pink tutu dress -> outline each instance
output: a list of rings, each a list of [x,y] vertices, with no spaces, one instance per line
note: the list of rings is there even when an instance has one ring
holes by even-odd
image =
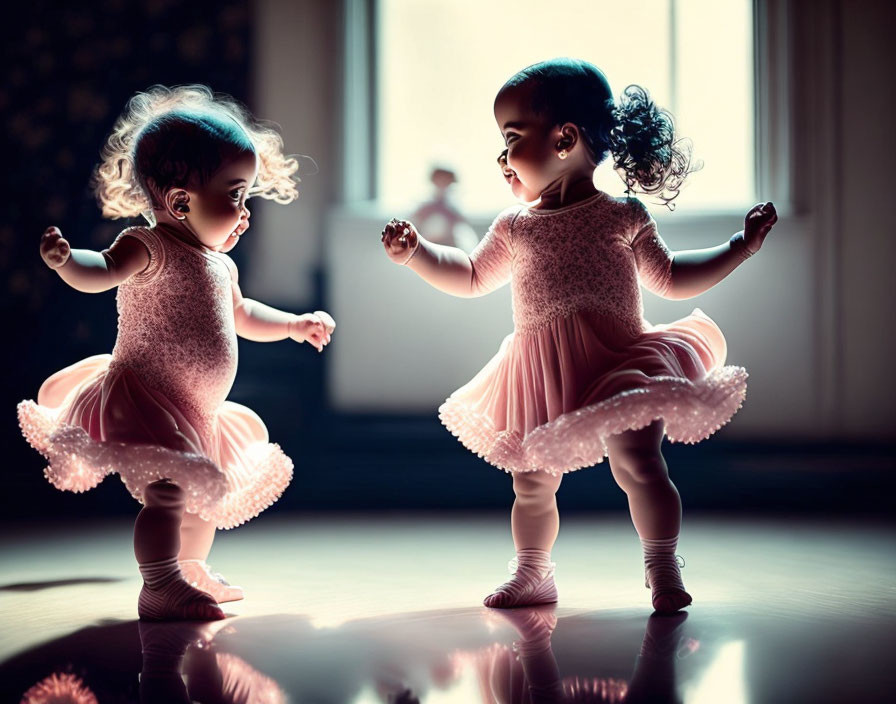
[[[745,398],[747,372],[740,366],[725,366],[726,342],[717,325],[699,309],[672,324],[652,325],[644,319],[639,283],[660,296],[670,287],[672,257],[645,207],[636,199],[618,199],[599,191],[591,198],[558,210],[532,210],[516,207],[503,211],[471,256],[474,270],[473,292],[479,295],[512,281],[514,332],[505,338],[496,356],[468,383],[453,393],[439,409],[440,420],[467,448],[508,473],[544,470],[556,475],[600,463],[607,454],[607,437],[663,419],[669,441],[692,443],[705,439],[730,420]]]
[[[238,368],[232,285],[237,271],[228,256],[194,248],[162,232],[139,227],[126,229],[119,237],[137,237],[151,253],[148,267],[117,287],[118,335],[112,354],[93,356],[57,372],[41,386],[36,403],[27,399],[18,405],[19,422],[27,441],[50,461],[44,475],[56,488],[79,492],[95,487],[109,473],[117,472],[131,494],[141,503],[145,486],[164,477],[184,488],[187,510],[215,523],[219,528],[232,528],[250,519],[277,500],[291,480],[293,463],[276,444],[269,443],[266,426],[252,410],[226,400]]]

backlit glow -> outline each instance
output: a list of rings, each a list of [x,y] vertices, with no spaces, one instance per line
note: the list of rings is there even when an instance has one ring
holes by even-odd
[[[752,4],[749,0],[646,0],[636,3],[571,0],[559,8],[553,3],[465,0],[382,0],[379,4],[378,191],[380,202],[389,209],[409,209],[430,192],[429,171],[435,163],[448,165],[457,172],[456,197],[466,212],[493,214],[513,201],[494,161],[504,145],[492,115],[493,98],[504,81],[521,68],[551,57],[570,56],[591,61],[605,72],[617,97],[630,82],[645,86],[659,105],[674,111],[680,135],[693,139],[696,157],[704,161],[704,169],[691,177],[677,202],[680,209],[693,211],[753,205],[754,191]],[[623,184],[606,162],[597,172],[597,186],[615,195],[623,192]]]

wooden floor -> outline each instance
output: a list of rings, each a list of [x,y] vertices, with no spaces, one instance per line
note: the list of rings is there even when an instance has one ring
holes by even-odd
[[[896,679],[892,654],[896,645],[896,528],[882,524],[809,520],[688,518],[678,552],[687,560],[682,574],[695,601],[685,617],[652,617],[635,535],[626,517],[564,520],[555,554],[560,601],[556,608],[502,612],[481,608],[481,598],[505,578],[512,547],[503,515],[457,515],[433,517],[273,516],[220,535],[209,562],[246,591],[248,599],[227,606],[233,617],[214,624],[144,625],[135,620],[139,581],[130,545],[131,525],[123,521],[4,529],[0,548],[0,701],[36,701],[54,688],[91,691],[99,702],[155,701],[166,702],[515,702],[546,701],[770,703],[895,701]]]

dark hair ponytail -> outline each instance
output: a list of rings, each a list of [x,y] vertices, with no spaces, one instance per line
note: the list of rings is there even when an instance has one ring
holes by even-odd
[[[668,111],[658,107],[651,99],[647,91],[638,85],[628,85],[613,110],[614,126],[609,132],[607,145],[614,161],[614,168],[625,171],[626,193],[639,192],[657,196],[671,210],[687,175],[703,166],[700,162],[692,165],[692,147],[689,140],[675,138],[673,117]]]
[[[701,167],[700,162],[692,166],[690,141],[675,139],[673,118],[669,112],[656,106],[645,89],[633,84],[626,88],[618,103],[614,103],[609,83],[601,70],[589,62],[567,58],[557,58],[527,67],[508,80],[501,91],[532,82],[535,86],[532,96],[534,112],[547,115],[555,125],[570,122],[578,126],[596,165],[612,154],[614,167],[625,172],[626,193],[641,193],[657,196],[671,210],[687,175]]]

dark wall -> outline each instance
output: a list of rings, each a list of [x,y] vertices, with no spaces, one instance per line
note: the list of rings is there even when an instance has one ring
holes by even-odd
[[[214,2],[175,2],[160,0],[73,3],[40,1],[14,4],[4,11],[4,75],[0,88],[0,116],[7,167],[4,171],[4,214],[0,221],[0,313],[6,333],[1,348],[3,369],[0,391],[0,440],[8,463],[7,474],[22,493],[4,492],[11,510],[19,512],[42,506],[45,487],[39,487],[41,458],[24,443],[16,423],[15,404],[23,398],[34,398],[41,381],[54,371],[90,355],[111,351],[116,332],[114,292],[89,295],[71,290],[39,259],[38,242],[47,226],[57,225],[74,246],[100,250],[109,245],[121,229],[138,221],[103,221],[88,184],[106,136],[130,96],[154,84],[204,83],[245,102],[249,101],[252,21],[248,0],[218,0]]]

